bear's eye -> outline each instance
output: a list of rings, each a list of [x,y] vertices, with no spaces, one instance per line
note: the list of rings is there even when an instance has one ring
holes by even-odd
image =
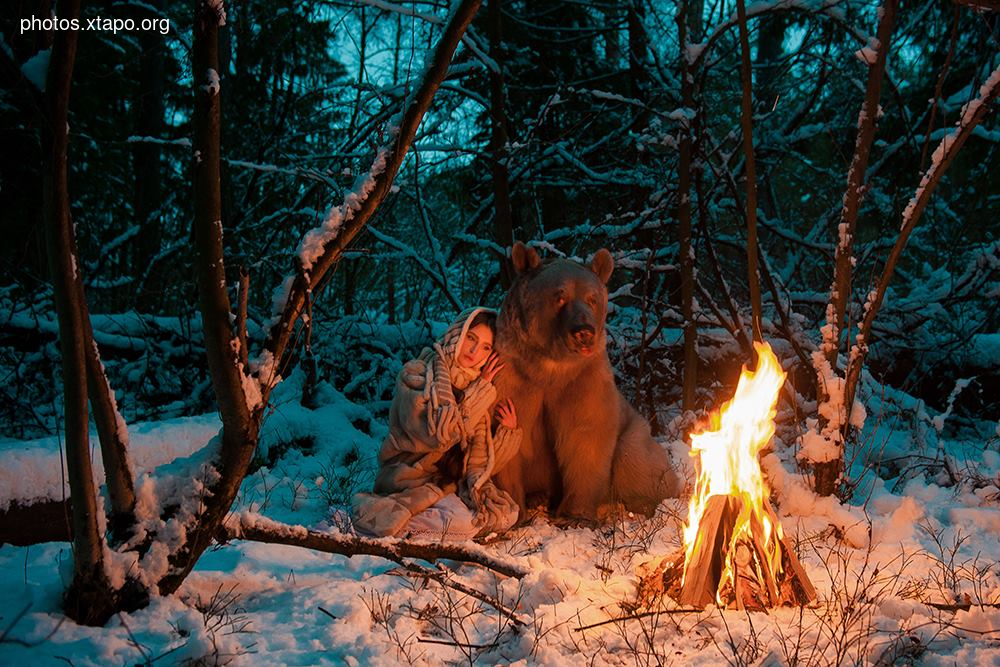
[[[564,292],[559,292],[554,295],[554,300],[557,305],[560,306],[566,303],[566,296]]]

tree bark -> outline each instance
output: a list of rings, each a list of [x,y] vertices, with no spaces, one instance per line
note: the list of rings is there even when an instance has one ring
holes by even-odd
[[[195,206],[194,231],[199,299],[208,363],[222,424],[221,447],[217,481],[211,483],[196,524],[189,528],[184,545],[170,556],[171,570],[159,583],[160,594],[171,594],[181,584],[205,549],[210,545],[237,493],[255,450],[262,404],[250,405],[244,391],[244,374],[239,362],[238,345],[233,344],[236,337],[230,325],[231,307],[227,293],[222,233],[222,215],[220,181],[220,106],[221,88],[218,59],[219,11],[210,0],[197,0],[193,52],[193,71],[195,100],[194,123],[195,163],[193,168]]]
[[[878,118],[881,88],[898,5],[897,0],[887,0],[882,7],[881,17],[877,30],[878,47],[875,62],[870,65],[865,98],[860,111],[859,126],[853,158],[849,169],[847,186],[844,196],[835,257],[835,273],[828,313],[828,333],[824,333],[823,351],[831,368],[836,368],[840,334],[844,325],[847,305],[851,291],[853,238],[858,214],[863,196],[863,186]]]
[[[753,337],[755,341],[763,341],[761,326],[762,310],[759,278],[757,268],[758,261],[757,240],[757,209],[756,168],[752,132],[752,77],[745,0],[738,0],[737,5],[741,51],[741,74],[742,88],[741,121],[745,159],[746,193],[747,252],[748,260],[748,284],[751,304]]]
[[[688,29],[688,42],[693,43],[697,43],[701,41],[703,29],[703,17],[705,0],[688,0],[687,5]]]
[[[174,593],[217,534],[244,477],[254,451],[267,398],[275,383],[264,377],[256,379],[260,394],[251,405],[244,391],[245,378],[239,366],[230,325],[230,304],[226,290],[222,237],[220,184],[220,105],[217,73],[219,16],[207,0],[198,0],[194,38],[195,114],[195,234],[200,302],[208,359],[223,424],[219,479],[209,486],[197,523],[189,529],[185,545],[171,556],[171,572],[158,582],[161,594]],[[287,353],[292,331],[314,289],[356,234],[364,227],[386,195],[416,132],[418,126],[448,68],[460,37],[478,9],[479,0],[461,1],[433,55],[421,85],[407,102],[395,141],[385,155],[385,168],[374,176],[373,188],[363,201],[343,208],[352,211],[337,234],[324,240],[322,253],[307,271],[301,265],[279,322],[271,328],[265,348],[278,361]]]
[[[878,44],[874,63],[870,65],[865,98],[861,109],[855,149],[848,175],[847,188],[844,197],[835,256],[835,273],[827,315],[827,326],[823,334],[822,350],[831,375],[836,373],[840,334],[845,323],[846,310],[851,291],[853,260],[853,235],[863,195],[862,191],[878,118],[881,87],[897,9],[897,0],[887,0],[882,7],[877,33]],[[851,400],[843,403],[844,414],[841,429],[835,435],[841,455],[834,459],[813,464],[815,491],[821,495],[830,495],[834,493],[843,470],[843,446],[853,402],[853,395]],[[820,377],[817,385],[820,401],[831,401],[825,381]],[[829,431],[826,420],[820,416],[820,432]]]
[[[501,0],[488,0],[489,56],[498,68],[489,70],[491,138],[489,147],[494,195],[494,230],[498,244],[503,248],[513,247],[514,234],[510,200],[510,183],[509,170],[507,165],[508,121],[505,109],[505,87],[503,71]],[[507,257],[501,257],[499,261],[501,285],[507,290],[512,282],[513,276]]]
[[[79,277],[67,182],[68,139],[68,107],[78,36],[75,30],[56,32],[47,76],[44,110],[46,123],[42,132],[43,152],[47,159],[43,187],[45,203],[48,254],[58,320],[64,396],[64,423],[67,473],[72,497],[73,549],[74,576],[63,598],[66,615],[83,625],[102,625],[112,613],[114,594],[105,572],[103,558],[104,541],[98,530],[97,515],[98,507],[88,441],[87,366],[83,316],[77,284]],[[67,19],[78,19],[80,12],[79,0],[59,2],[59,17]]]
[[[397,561],[402,558],[418,558],[430,561],[446,559],[475,563],[506,576],[523,578],[528,572],[515,564],[498,559],[477,545],[409,542],[403,540],[382,538],[369,538],[355,535],[320,532],[267,520],[241,520],[229,521],[220,530],[220,539],[239,539],[301,547],[348,556],[363,555],[373,555]]]
[[[73,540],[72,513],[70,498],[66,500],[46,500],[24,505],[14,500],[7,509],[0,512],[0,545],[7,544],[26,546],[48,542],[67,542]]]
[[[644,0],[629,0],[627,11],[629,83],[630,87],[629,93],[632,98],[646,104],[648,94],[649,76],[646,67],[646,56],[648,49],[648,36],[644,25],[645,11]],[[633,129],[640,129],[646,124],[649,114],[648,110],[644,108],[636,108],[632,123]]]
[[[694,290],[694,253],[692,241],[691,188],[693,117],[686,117],[680,124],[679,160],[678,167],[678,206],[677,211],[681,280],[681,302],[684,325],[684,357],[682,399],[682,410],[695,410],[695,394],[697,386],[697,329],[693,310]],[[693,77],[687,56],[688,7],[686,2],[677,16],[679,34],[682,104],[693,115],[694,100],[693,89]]]
[[[111,509],[108,525],[112,542],[116,544],[126,541],[131,534],[135,521],[134,474],[128,451],[129,440],[126,422],[118,410],[114,392],[107,377],[94,337],[82,281],[77,277],[78,300],[80,305],[86,358],[87,382],[90,405],[99,436],[100,448]]]

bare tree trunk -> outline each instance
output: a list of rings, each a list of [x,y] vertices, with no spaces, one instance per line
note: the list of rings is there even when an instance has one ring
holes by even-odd
[[[226,287],[221,217],[220,166],[220,112],[221,84],[218,69],[218,32],[220,17],[212,0],[197,0],[195,21],[193,70],[195,93],[194,136],[194,187],[195,209],[194,232],[197,255],[199,302],[203,323],[209,365],[223,423],[223,430],[236,434],[247,428],[250,418],[236,351],[231,343],[235,336],[230,324],[232,312]],[[227,458],[224,445],[223,460]]]
[[[767,114],[776,108],[780,94],[776,85],[780,75],[780,62],[784,53],[783,43],[788,23],[788,16],[785,12],[764,13],[757,21],[756,52],[753,62],[754,75],[756,79],[754,89],[760,113]],[[766,162],[759,176],[759,189],[763,194],[759,201],[760,207],[769,219],[777,216],[777,206],[771,172]],[[759,262],[764,262],[763,258],[759,258]],[[761,254],[764,250],[758,249]]]
[[[747,251],[748,257],[748,284],[751,303],[753,336],[755,341],[763,341],[761,329],[762,307],[758,272],[757,225],[757,209],[756,168],[752,132],[752,80],[745,0],[738,0],[737,5],[741,51],[742,109],[741,120],[745,158],[746,192]]]
[[[701,41],[703,29],[703,17],[705,0],[688,0],[687,5],[686,12],[688,19],[688,42],[692,43],[696,43]]]
[[[824,333],[823,351],[831,368],[836,368],[840,333],[843,329],[847,305],[851,290],[853,237],[862,198],[865,175],[875,134],[879,110],[880,94],[890,42],[894,27],[897,10],[897,0],[887,0],[883,6],[877,32],[878,45],[874,62],[870,64],[866,93],[859,116],[859,126],[853,158],[849,169],[847,186],[844,197],[835,258],[835,274],[828,311],[827,329]]]
[[[489,146],[494,196],[494,227],[497,243],[504,248],[513,247],[514,235],[510,199],[509,170],[507,164],[508,123],[505,107],[505,86],[503,72],[501,0],[488,0],[488,13],[490,58],[496,64],[497,69],[489,69],[491,137]],[[509,287],[513,278],[507,258],[503,257],[500,260],[500,280],[504,289]]]
[[[98,432],[106,485],[111,507],[108,526],[113,544],[122,543],[130,537],[135,521],[134,475],[128,451],[129,439],[126,422],[118,410],[113,388],[109,382],[94,338],[82,282],[78,278],[77,283],[86,357],[87,381],[90,405]]]
[[[692,242],[691,188],[692,152],[692,138],[694,118],[693,78],[687,56],[687,37],[690,8],[686,2],[677,16],[679,35],[682,103],[691,115],[681,121],[678,172],[678,206],[677,211],[681,280],[681,302],[684,325],[684,356],[682,402],[682,409],[687,411],[695,409],[695,392],[697,385],[697,329],[693,310],[694,288],[694,252]]]
[[[604,44],[604,50],[606,67],[610,70],[617,69],[621,56],[621,46],[619,36],[620,9],[617,4],[610,3],[600,8],[604,26],[605,27],[601,34]]]
[[[649,76],[645,66],[648,47],[648,37],[644,23],[645,17],[645,0],[629,0],[627,12],[628,44],[629,56],[628,60],[629,70],[630,97],[645,103],[648,95]],[[649,114],[648,109],[638,107],[635,111],[632,121],[632,128],[637,129],[646,124]]]
[[[258,422],[250,413],[261,414],[261,404],[250,405],[244,390],[244,377],[234,339],[241,337],[230,326],[231,307],[227,291],[222,237],[220,175],[220,108],[221,86],[218,61],[218,38],[222,7],[209,0],[197,0],[194,31],[193,68],[195,99],[194,124],[194,186],[195,208],[194,230],[200,306],[208,363],[222,424],[219,478],[209,485],[197,523],[189,528],[184,545],[171,556],[171,570],[158,582],[161,595],[174,592],[212,541],[231,506],[251,460],[257,442]]]
[[[841,329],[845,325],[846,309],[851,292],[853,259],[853,235],[862,198],[865,175],[876,130],[882,81],[897,10],[897,0],[887,0],[882,7],[877,33],[878,44],[870,67],[865,98],[860,112],[858,133],[844,198],[835,257],[835,272],[821,350],[826,359],[818,381],[819,400],[825,402],[831,399],[825,378],[835,376]],[[820,417],[820,431],[833,439],[841,454],[830,460],[813,463],[814,483],[816,492],[821,495],[830,495],[834,493],[843,470],[843,440],[853,403],[853,397],[851,402],[844,402],[841,423],[830,426],[826,418]]]
[[[68,136],[68,105],[77,44],[77,31],[68,30],[56,32],[47,77],[44,109],[46,121],[42,134],[44,154],[47,160],[44,181],[48,254],[58,320],[64,394],[66,465],[72,499],[74,576],[64,598],[65,613],[81,624],[102,625],[112,614],[114,594],[105,571],[103,559],[104,540],[98,529],[97,516],[98,508],[88,441],[87,368],[83,315],[78,287],[79,277],[67,182]],[[80,10],[79,0],[59,2],[59,17],[78,20]]]
[[[135,178],[134,199],[135,224],[139,225],[133,262],[135,275],[143,275],[160,249],[162,216],[161,159],[162,146],[156,142],[139,141],[131,146]],[[139,31],[138,38],[141,51],[139,57],[139,83],[136,102],[137,114],[135,133],[141,137],[161,137],[164,124],[164,95],[165,65],[164,38],[157,30]],[[160,275],[163,270],[159,267],[151,267],[152,274],[144,281],[136,298],[136,306],[140,312],[149,312],[162,300]],[[156,9],[162,10],[163,0],[149,0],[149,4]]]

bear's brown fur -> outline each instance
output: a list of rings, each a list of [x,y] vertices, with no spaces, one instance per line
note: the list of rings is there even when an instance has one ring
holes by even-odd
[[[662,447],[652,439],[648,425],[617,390],[606,349],[607,281],[614,267],[610,253],[603,248],[595,255],[589,267],[563,259],[542,262],[534,250],[518,242],[511,251],[516,277],[501,307],[497,325],[496,348],[506,366],[495,380],[500,399],[512,398],[524,437],[519,453],[496,476],[497,485],[509,492],[523,510],[529,500],[545,497],[560,516],[593,520],[605,518],[615,501],[621,501],[630,510],[650,515],[665,497],[678,495],[681,484]]]

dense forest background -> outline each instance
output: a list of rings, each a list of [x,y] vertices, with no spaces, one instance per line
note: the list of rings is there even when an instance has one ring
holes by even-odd
[[[498,305],[509,278],[501,260],[514,238],[531,242],[546,254],[584,258],[602,246],[614,251],[610,350],[626,392],[662,433],[681,402],[684,322],[696,325],[699,378],[692,408],[711,408],[745,359],[749,322],[745,166],[740,129],[740,48],[733,1],[488,1],[467,32],[385,202],[311,300],[311,328],[301,330],[291,365],[308,358],[310,370],[360,402],[386,405],[398,365],[428,340],[429,325],[470,304]],[[86,297],[109,380],[129,422],[211,411],[214,399],[204,357],[193,267],[191,2],[86,2],[81,17],[170,18],[170,31],[81,31],[69,108],[69,189]],[[241,271],[249,273],[249,334],[258,337],[271,316],[272,293],[290,271],[298,241],[371,165],[374,150],[414,84],[447,8],[441,3],[243,1],[227,3],[220,32],[222,221],[231,295],[235,300]],[[798,0],[749,5],[758,232],[764,335],[794,360],[795,387],[807,403],[816,398],[816,373],[810,363],[826,318],[842,209],[868,71],[865,49],[878,21],[874,2]],[[1000,362],[986,342],[999,328],[1000,170],[996,168],[1000,126],[992,114],[977,128],[948,169],[906,247],[873,330],[870,374],[943,410],[951,399],[956,420],[996,419],[1000,405]],[[53,33],[19,29],[20,18],[47,13],[48,2],[17,1],[4,6],[0,55],[0,204],[5,240],[0,251],[0,408],[4,436],[22,439],[55,433],[60,427],[57,332],[43,233],[40,59]],[[861,308],[899,233],[902,216],[937,145],[998,63],[999,14],[963,3],[902,1],[887,60],[880,112],[857,220],[849,327],[861,320]],[[690,243],[694,280],[690,317],[684,317],[680,248]]]

